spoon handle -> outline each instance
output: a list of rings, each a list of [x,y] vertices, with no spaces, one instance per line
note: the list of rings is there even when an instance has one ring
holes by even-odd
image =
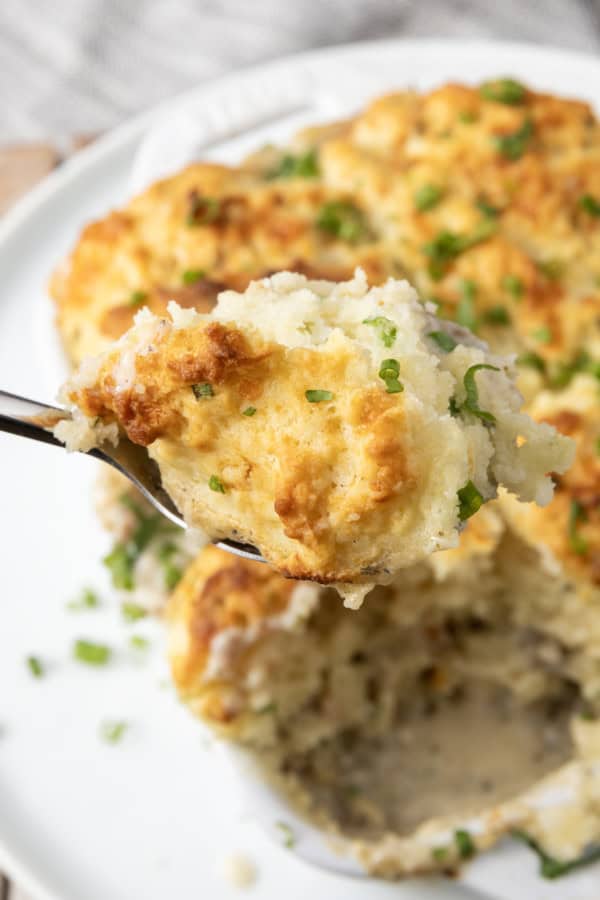
[[[0,391],[0,432],[5,432],[61,447],[65,446],[47,429],[53,427],[59,420],[71,417],[67,411],[21,397],[4,391]]]

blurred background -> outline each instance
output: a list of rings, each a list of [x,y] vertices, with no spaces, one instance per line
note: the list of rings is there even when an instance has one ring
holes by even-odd
[[[398,37],[431,37],[490,38],[552,44],[590,52],[600,51],[600,0],[360,0],[106,0],[0,0],[0,214],[61,161],[101,133],[133,115],[206,80],[243,66],[307,49],[358,41]]]
[[[75,135],[85,135],[109,128],[127,117],[204,80],[236,68],[305,49],[348,42],[405,36],[442,36],[468,38],[494,38],[554,44],[593,52],[600,49],[600,0],[386,0],[140,0],[0,0],[0,142],[50,139],[64,149]]]

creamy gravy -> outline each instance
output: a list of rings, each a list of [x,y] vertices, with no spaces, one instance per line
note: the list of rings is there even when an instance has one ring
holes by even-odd
[[[504,687],[476,681],[434,705],[424,706],[422,697],[415,695],[399,709],[395,727],[386,736],[374,737],[359,733],[346,733],[292,762],[292,768],[319,811],[326,811],[348,836],[375,837],[388,830],[404,835],[429,818],[458,813],[469,815],[519,794],[570,757],[571,751],[568,723],[572,710],[572,698],[567,688],[563,697],[522,706]]]

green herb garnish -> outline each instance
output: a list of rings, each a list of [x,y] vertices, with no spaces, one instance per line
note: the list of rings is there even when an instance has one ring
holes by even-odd
[[[517,364],[524,367],[532,368],[543,374],[546,369],[546,365],[544,359],[534,352],[528,351],[517,357]]]
[[[484,82],[480,88],[480,94],[483,99],[508,105],[519,105],[524,102],[526,95],[526,89],[522,84],[511,78],[501,78]]]
[[[551,342],[553,338],[552,332],[548,326],[543,326],[531,332],[531,337],[538,341],[538,342],[546,344]]]
[[[538,855],[540,862],[540,875],[545,878],[552,879],[561,877],[579,868],[600,860],[600,846],[591,846],[578,858],[566,861],[559,860],[547,854],[534,838],[522,830],[514,830],[511,835],[516,839],[521,841]]]
[[[378,316],[363,320],[363,324],[368,324],[374,326],[377,330],[379,337],[386,348],[390,348],[395,342],[397,334],[397,327],[392,320],[382,316]]]
[[[211,475],[208,482],[208,486],[212,491],[224,494],[226,493],[225,487],[221,480],[215,475]]]
[[[148,296],[147,292],[141,290],[137,290],[132,292],[129,298],[128,305],[134,307],[138,306],[145,302]]]
[[[576,500],[572,500],[570,507],[568,525],[568,535],[571,548],[576,554],[585,555],[588,550],[588,542],[579,532],[579,523],[587,521],[587,514],[583,506]]]
[[[121,613],[124,620],[129,623],[133,623],[145,618],[148,614],[148,610],[144,607],[138,604],[131,602],[123,602],[121,605]]]
[[[579,204],[582,209],[590,215],[594,217],[600,217],[600,201],[590,194],[586,194],[580,197]]]
[[[202,197],[197,190],[192,190],[189,195],[188,200],[188,211],[186,219],[186,224],[191,227],[199,225],[206,225],[215,222],[221,213],[221,200],[213,197]]]
[[[160,533],[174,533],[177,529],[162,516],[156,513],[147,514],[139,504],[128,495],[124,495],[121,499],[122,503],[132,511],[136,519],[136,526],[130,538],[125,542],[116,544],[110,554],[105,557],[103,562],[110,571],[113,584],[116,588],[124,590],[132,590],[134,586],[133,572],[138,558],[154,538]]]
[[[182,281],[184,285],[192,285],[196,283],[206,276],[205,270],[201,269],[193,269],[184,271],[182,275]]]
[[[468,481],[464,487],[458,490],[457,494],[459,502],[459,517],[460,521],[465,521],[477,512],[484,503],[484,498],[472,481]]]
[[[308,402],[313,403],[317,403],[326,401],[330,401],[334,398],[334,394],[331,391],[318,389],[305,390],[305,397]]]
[[[448,847],[441,846],[432,849],[432,858],[437,862],[442,862],[446,860],[448,856]]]
[[[414,194],[414,204],[416,209],[421,212],[427,211],[435,207],[439,202],[443,195],[443,191],[441,187],[428,183],[421,186]]]
[[[349,201],[330,201],[323,205],[317,217],[316,224],[319,229],[348,242],[353,243],[366,238],[368,234],[368,228],[365,216],[361,209]]]
[[[477,330],[477,319],[475,311],[475,301],[477,290],[475,283],[470,280],[463,280],[461,287],[461,297],[456,308],[456,319],[457,323],[474,332]]]
[[[462,408],[466,410],[473,415],[479,418],[487,424],[492,424],[496,421],[495,417],[492,413],[480,409],[479,404],[478,390],[475,378],[476,371],[485,370],[500,371],[497,367],[487,364],[477,364],[468,368],[463,377],[463,383],[466,395]]]
[[[471,111],[467,110],[459,113],[458,116],[459,121],[463,123],[468,124],[475,122],[477,119],[477,114]]]
[[[160,547],[157,554],[157,558],[163,568],[165,587],[169,590],[173,590],[181,579],[183,573],[181,567],[174,562],[174,558],[177,553],[177,546],[172,542],[167,542]]]
[[[108,743],[118,743],[124,735],[128,727],[126,722],[122,721],[108,721],[101,723],[99,731],[101,738]]]
[[[107,664],[111,656],[111,650],[107,645],[99,644],[83,639],[77,639],[73,645],[73,655],[75,659],[86,664],[99,666]]]
[[[457,342],[445,331],[435,331],[428,333],[428,337],[435,341],[441,349],[447,352],[451,352],[457,346]]]
[[[484,198],[481,198],[476,201],[476,206],[481,212],[485,216],[489,218],[496,218],[500,215],[501,211],[498,207],[496,207],[491,204]]]
[[[533,124],[531,119],[526,119],[517,131],[512,133],[498,136],[493,136],[494,143],[500,154],[510,161],[515,161],[521,158],[528,148],[529,143],[533,133]]]
[[[305,153],[296,155],[290,154],[285,154],[274,168],[267,172],[265,176],[267,180],[282,178],[291,178],[295,177],[304,178],[318,177],[320,173],[317,154],[315,149],[311,149]]]
[[[82,611],[97,608],[100,604],[98,596],[94,591],[88,588],[85,588],[78,599],[71,601],[67,604],[67,608],[71,611]]]
[[[386,392],[391,394],[398,393],[403,391],[403,386],[399,380],[399,362],[395,359],[384,359],[381,363],[378,375],[386,383]]]
[[[423,245],[423,251],[430,259],[428,270],[431,277],[435,280],[439,280],[444,274],[449,264],[459,255],[474,246],[486,240],[494,234],[497,229],[497,223],[487,217],[475,227],[471,233],[461,234],[450,231],[439,232],[433,240]]]
[[[192,391],[196,399],[203,399],[214,396],[214,391],[210,383],[198,383],[192,385]]]
[[[294,832],[290,825],[282,821],[277,821],[275,825],[283,835],[283,845],[288,848],[294,848],[296,841],[296,837]]]
[[[26,663],[28,668],[30,672],[35,678],[39,678],[43,677],[45,673],[45,669],[39,657],[35,656],[28,656],[26,659]]]
[[[256,407],[250,406],[248,406],[243,410],[242,415],[247,416],[245,417],[250,417],[254,416],[257,410]]]
[[[137,635],[132,635],[129,639],[129,644],[132,649],[139,650],[147,650],[150,644],[149,640],[143,636]]]
[[[521,297],[523,290],[523,282],[518,276],[509,274],[503,277],[502,284],[503,289],[514,297],[517,298]]]
[[[460,829],[455,831],[454,836],[455,841],[459,854],[462,859],[469,859],[475,854],[476,848],[471,835],[468,831]]]
[[[484,321],[489,324],[506,326],[510,325],[511,319],[507,309],[501,305],[497,305],[486,310],[483,314]]]

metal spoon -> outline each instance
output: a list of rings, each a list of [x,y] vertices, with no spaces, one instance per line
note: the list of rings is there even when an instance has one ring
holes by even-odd
[[[122,436],[118,445],[105,444],[86,453],[114,467],[134,485],[157,511],[181,528],[187,527],[180,513],[162,486],[158,467],[144,448]],[[51,430],[59,421],[71,418],[71,414],[66,410],[33,401],[0,390],[0,432],[5,432],[64,448],[64,444],[55,437]],[[243,558],[265,562],[256,547],[228,539],[213,542],[220,548]]]

